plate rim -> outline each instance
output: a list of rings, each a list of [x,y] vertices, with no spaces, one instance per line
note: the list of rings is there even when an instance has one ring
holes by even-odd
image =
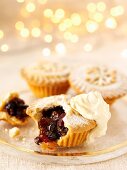
[[[110,153],[111,152],[112,152],[116,151],[125,147],[127,147],[127,140],[123,142],[118,144],[105,149],[100,150],[92,152],[88,152],[76,153],[67,153],[69,152],[64,153],[60,152],[62,153],[58,152],[59,153],[55,152],[56,153],[50,152],[51,153],[46,152],[42,152],[36,151],[22,147],[17,146],[9,143],[5,141],[0,139],[0,144],[4,144],[3,145],[11,147],[11,148],[16,150],[19,151],[35,155],[46,156],[46,155],[51,156],[63,156],[61,157],[65,156],[69,157],[78,156],[83,156],[87,157],[98,156]]]

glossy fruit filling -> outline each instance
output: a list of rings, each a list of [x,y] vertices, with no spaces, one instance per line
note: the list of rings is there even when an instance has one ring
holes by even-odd
[[[10,116],[14,116],[19,119],[22,120],[23,120],[27,117],[28,117],[26,114],[26,110],[28,106],[29,105],[26,105],[24,101],[21,99],[16,97],[14,98],[7,103],[4,108],[4,112],[5,110]]]
[[[43,113],[43,116],[38,123],[38,126],[40,130],[40,132],[39,136],[35,138],[35,143],[39,145],[40,143],[45,142],[45,143],[50,142],[57,141],[61,137],[66,135],[68,131],[68,128],[64,126],[64,122],[63,119],[66,114],[63,108],[61,107],[63,106],[56,106],[51,108],[45,109],[44,108],[42,115]]]

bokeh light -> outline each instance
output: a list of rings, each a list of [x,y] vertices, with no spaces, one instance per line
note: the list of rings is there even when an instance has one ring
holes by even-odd
[[[48,18],[49,18],[53,17],[53,13],[52,9],[45,9],[44,12],[44,16]]]
[[[29,33],[30,34],[28,29],[27,28],[24,28],[20,31],[20,35],[25,38],[29,37]]]
[[[116,22],[115,18],[111,17],[109,17],[105,22],[106,27],[111,29],[115,29],[117,26],[117,20]]]
[[[40,36],[41,35],[41,31],[40,28],[36,27],[34,29],[33,27],[31,32],[32,36],[36,38]]]
[[[99,27],[97,23],[91,20],[88,20],[86,23],[86,28],[89,33],[91,33],[95,32],[98,28]]]
[[[36,8],[35,4],[33,2],[29,2],[26,6],[26,10],[29,12],[34,12]]]
[[[4,33],[1,29],[0,31],[0,39],[1,39],[4,37]]]
[[[88,3],[86,7],[88,11],[94,13],[96,10],[96,4],[92,2]]]
[[[24,3],[25,0],[15,0],[19,3]]]
[[[123,6],[119,6],[121,5],[111,8],[111,11],[110,12],[112,16],[116,17],[124,14],[124,10]]]
[[[22,21],[18,21],[17,23],[16,21],[15,28],[18,30],[20,30],[24,28],[24,23]]]
[[[46,4],[47,2],[47,0],[39,0],[37,1],[41,4]]]
[[[103,16],[101,13],[97,12],[93,15],[93,19],[97,22],[102,22],[104,17]]]
[[[7,44],[3,44],[2,46],[1,44],[1,51],[3,52],[7,52],[9,50],[9,46]]]
[[[43,53],[48,55],[54,50],[59,54],[64,53],[67,49],[70,42],[71,47],[73,44],[71,43],[77,43],[81,41],[87,42],[83,38],[91,33],[95,34],[99,32],[107,31],[109,33],[109,29],[114,30],[115,28],[115,33],[119,34],[121,30],[127,35],[126,27],[127,28],[125,19],[126,15],[124,15],[126,11],[124,5],[119,3],[113,3],[113,2],[109,5],[108,1],[98,0],[100,1],[87,1],[81,9],[81,10],[70,8],[63,5],[59,6],[59,4],[49,5],[49,0],[16,0],[16,2],[24,4],[16,4],[19,8],[19,14],[13,26],[16,36],[20,36],[20,39],[25,37],[27,41],[32,39],[36,42],[35,38],[40,38],[38,39],[44,42],[48,47],[43,49]],[[92,50],[93,46],[89,43],[84,44],[86,45],[82,45],[83,49],[88,52]],[[5,30],[1,26],[0,31],[0,39],[4,38],[5,39],[7,35]],[[110,35],[113,36],[115,35]],[[66,45],[67,42],[67,47]],[[49,51],[50,48],[50,53]]]
[[[71,20],[73,25],[77,26],[81,24],[81,16],[77,13],[73,13],[71,16]]]
[[[106,4],[103,2],[101,1],[97,3],[97,10],[101,12],[104,12],[106,9]]]
[[[56,52],[59,54],[65,54],[66,52],[66,48],[64,44],[62,43],[58,43],[55,48]]]
[[[79,39],[78,35],[74,34],[70,37],[70,41],[73,43],[77,43]]]
[[[57,9],[55,12],[55,18],[59,19],[59,20],[63,18],[64,18],[65,12],[63,9]]]
[[[83,49],[87,52],[91,52],[93,49],[93,48],[92,44],[88,43],[86,43],[83,48],[85,48]]]
[[[52,36],[53,35],[48,34],[44,36],[44,39],[46,43],[51,43],[53,39]]]
[[[45,57],[47,57],[51,55],[51,50],[48,48],[44,48],[42,51],[42,55]]]
[[[125,58],[127,58],[127,49],[125,49],[121,52],[121,56]]]

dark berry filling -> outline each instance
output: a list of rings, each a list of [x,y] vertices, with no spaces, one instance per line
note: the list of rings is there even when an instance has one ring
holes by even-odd
[[[46,109],[43,110],[43,116],[39,122],[38,121],[38,126],[40,130],[40,132],[39,136],[35,138],[35,143],[39,145],[40,143],[45,142],[45,143],[50,142],[57,141],[61,137],[66,135],[68,131],[68,128],[64,126],[64,122],[63,119],[65,115],[65,113],[62,107],[61,106],[58,106],[54,107]]]
[[[14,98],[7,103],[4,108],[4,109],[10,116],[14,116],[19,119],[22,120],[23,120],[27,117],[26,112],[26,108],[29,106],[24,104],[26,103],[21,99],[16,97]]]

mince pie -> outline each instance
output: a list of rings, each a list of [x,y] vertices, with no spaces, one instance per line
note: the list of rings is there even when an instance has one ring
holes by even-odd
[[[13,93],[9,93],[2,101],[1,99],[0,106],[0,120],[3,120],[13,125],[23,125],[27,123],[28,119],[28,115],[26,114],[26,110],[28,106],[28,105],[25,104],[24,99],[23,101],[20,97],[19,99],[19,94],[14,92],[11,92]]]
[[[34,65],[25,67],[21,70],[21,74],[22,76],[26,81],[28,85],[32,91],[35,96],[40,98],[42,97],[54,95],[62,94],[66,93],[69,87],[69,83],[68,79],[69,75],[69,71],[68,67],[60,63],[56,62],[43,61],[39,63]]]
[[[127,94],[127,77],[116,70],[109,68],[105,66],[96,66],[93,65],[89,66],[83,66],[77,69],[72,72],[69,79],[71,86],[76,92],[78,94],[91,92],[89,91],[99,91],[102,95],[105,100],[108,104],[112,104],[115,100]]]
[[[88,142],[94,140],[95,137],[99,137],[105,134],[107,129],[107,123],[110,117],[109,107],[108,105],[103,99],[100,93],[96,92],[92,92],[88,94],[82,94],[74,97],[70,99],[67,95],[60,95],[48,97],[42,98],[44,99],[39,99],[39,100],[28,107],[26,113],[36,122],[38,130],[38,136],[34,139],[36,144],[41,146],[44,150],[44,148],[53,149],[57,147],[57,146],[66,147],[72,147],[80,145],[86,141]]]

